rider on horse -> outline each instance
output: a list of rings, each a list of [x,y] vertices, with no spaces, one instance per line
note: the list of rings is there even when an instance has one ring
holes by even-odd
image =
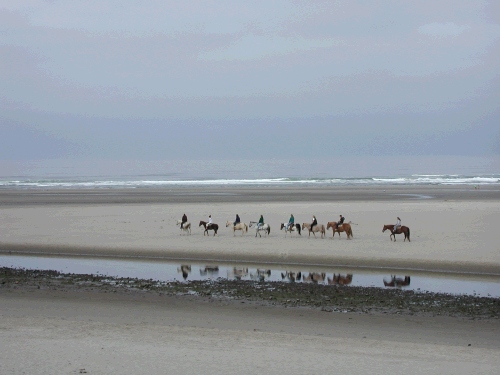
[[[337,223],[337,228],[339,228],[343,223],[345,219],[342,215],[340,215],[340,219]]]
[[[393,230],[393,234],[396,234],[398,228],[401,227],[401,220],[398,216],[397,219],[397,221],[395,225],[394,226]]]
[[[183,229],[183,224],[187,222],[187,218],[186,214],[183,214],[181,221],[180,228]]]
[[[313,228],[316,224],[317,226],[317,220],[314,214],[313,216],[313,222],[311,224],[310,229],[311,233],[313,230]]]
[[[257,228],[260,228],[263,224],[264,226],[264,220],[263,215],[261,215],[257,225]]]
[[[292,213],[289,219],[289,221],[286,225],[286,228],[284,229],[289,230],[290,226],[292,226],[293,228],[294,222],[294,217]]]
[[[236,218],[233,224],[235,225],[233,226],[235,226],[240,223],[240,218],[238,214],[236,214]]]
[[[211,228],[212,224],[212,218],[210,214],[208,220],[208,221],[206,229],[207,229]]]

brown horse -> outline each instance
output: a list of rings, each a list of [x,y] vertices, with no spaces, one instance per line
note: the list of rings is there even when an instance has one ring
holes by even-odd
[[[311,282],[316,284],[318,283],[322,283],[325,281],[326,275],[325,273],[313,272],[314,273],[310,273],[306,276],[304,275],[302,279],[303,279],[304,282]]]
[[[203,234],[208,236],[209,235],[208,231],[211,230],[215,231],[214,232],[214,236],[216,235],[219,227],[218,226],[218,225],[213,223],[209,225],[204,221],[200,221],[199,226],[199,227],[203,225],[203,226],[205,229]]]
[[[343,225],[338,226],[336,222],[328,222],[327,225],[327,229],[332,228],[333,235],[332,239],[333,238],[335,237],[335,233],[338,233],[340,238],[340,232],[345,232],[347,236],[347,239],[352,239],[353,235],[351,226],[351,222],[342,224]]]
[[[315,238],[315,232],[320,232],[321,234],[321,238],[325,238],[324,237],[326,234],[325,230],[325,226],[321,224],[316,224],[311,232],[311,224],[309,223],[303,223],[302,225],[302,229],[303,231],[306,227],[307,228],[309,232],[309,237],[312,232]]]
[[[409,227],[403,226],[399,226],[395,234],[404,234],[405,238],[404,239],[405,242],[407,238],[410,243],[410,231]],[[390,236],[391,241],[392,241],[392,237],[394,237],[394,243],[396,240],[395,236],[393,232],[394,227],[393,223],[388,225],[384,225],[383,228],[382,232],[384,232],[389,229],[391,233]]]
[[[354,274],[348,274],[345,276],[343,276],[339,273],[338,275],[334,274],[333,275],[333,279],[327,278],[329,286],[330,285],[349,285],[352,283],[353,275]]]

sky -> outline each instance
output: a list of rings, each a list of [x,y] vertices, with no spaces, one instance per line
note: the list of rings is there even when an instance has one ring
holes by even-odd
[[[500,153],[500,1],[423,0],[419,1],[271,1],[176,1],[88,0],[62,1],[0,0],[0,163],[35,160],[89,160],[304,159],[449,156],[490,158],[498,162]]]

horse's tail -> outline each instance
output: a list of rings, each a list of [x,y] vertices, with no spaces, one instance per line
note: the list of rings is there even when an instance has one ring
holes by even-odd
[[[270,234],[271,228],[269,224],[268,227],[268,236]]]
[[[301,235],[301,228],[300,224],[296,224],[296,227],[299,235]]]
[[[248,226],[245,222],[244,225],[244,229],[246,234],[248,231]]]
[[[408,239],[410,243],[410,229],[408,226]]]

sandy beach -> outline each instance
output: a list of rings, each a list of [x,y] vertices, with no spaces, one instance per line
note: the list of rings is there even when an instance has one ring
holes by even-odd
[[[476,191],[468,187],[433,187],[401,187],[354,189],[259,188],[185,189],[134,191],[0,191],[0,251],[14,254],[37,253],[151,257],[250,261],[289,264],[343,265],[500,274],[500,252],[498,228],[500,221],[500,189],[496,187]],[[312,308],[274,306],[253,301],[222,299],[189,295],[167,296],[151,292],[111,292],[97,289],[39,288],[14,284],[0,287],[0,372],[7,374],[85,373],[106,374],[221,373],[228,374],[236,371],[301,373],[305,371],[337,371],[356,374],[398,372],[411,373],[497,373],[500,363],[500,326],[498,318],[475,320],[454,317],[371,314],[327,312]],[[313,213],[321,224],[337,219],[340,213],[353,223],[354,240],[346,240],[345,234],[332,240],[332,232],[327,232],[326,239],[303,236],[285,236],[278,226],[288,219],[291,212],[299,223],[310,222]],[[252,229],[242,237],[225,227],[225,222],[234,220],[236,212],[246,224],[262,215],[272,227],[270,237],[256,237]],[[383,224],[394,223],[397,215],[411,230],[411,243],[404,242],[401,235],[392,243],[388,233],[381,233]],[[205,237],[197,224],[210,214],[221,227],[217,236]],[[175,222],[185,212],[193,226],[191,235],[181,234]]]
[[[470,187],[424,187],[417,188],[396,187],[339,189],[323,188],[252,188],[183,189],[140,191],[88,190],[0,192],[1,215],[0,222],[0,251],[15,253],[36,253],[152,257],[198,260],[269,262],[284,264],[298,264],[376,267],[500,274],[500,244],[497,227],[500,222],[500,191],[498,187],[476,191]],[[342,213],[352,224],[354,239],[347,241],[344,233],[332,240],[332,231],[327,231],[325,240],[303,232],[301,236],[284,234],[279,224],[287,221],[292,212],[297,223],[311,223],[313,214],[326,227],[328,221],[336,221]],[[256,238],[253,227],[244,236],[226,227],[226,222],[234,220],[237,212],[243,222],[258,221],[260,214],[271,227],[270,236]],[[397,216],[402,217],[402,223],[410,228],[411,242],[403,242],[404,237],[399,235],[396,242],[390,241],[388,232],[382,233],[383,224],[394,224]],[[217,236],[206,237],[198,224],[200,220],[207,220],[209,213],[220,227]],[[192,227],[191,235],[182,234],[176,224],[185,212]]]

